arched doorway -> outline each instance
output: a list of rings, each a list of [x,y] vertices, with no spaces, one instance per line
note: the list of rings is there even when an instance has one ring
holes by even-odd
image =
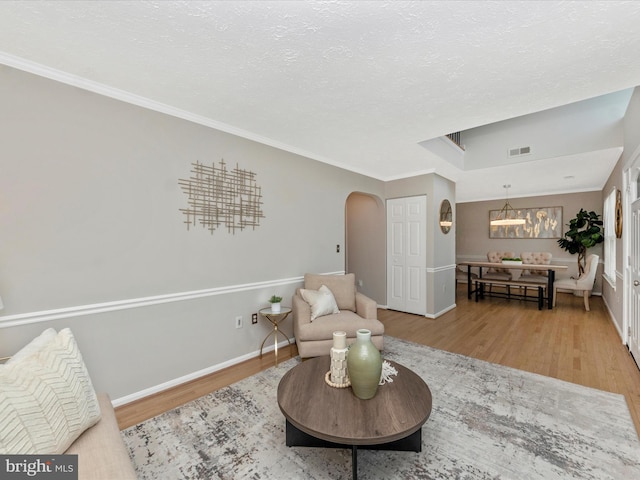
[[[345,272],[355,274],[358,291],[373,299],[380,305],[386,305],[386,216],[384,203],[380,198],[374,195],[358,192],[353,192],[347,197],[345,205],[345,247]]]

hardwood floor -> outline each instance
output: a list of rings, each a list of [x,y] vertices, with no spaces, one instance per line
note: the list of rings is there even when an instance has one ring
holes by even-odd
[[[534,303],[488,298],[477,304],[466,299],[466,285],[462,284],[458,287],[457,307],[436,319],[386,310],[378,310],[379,319],[385,324],[385,334],[487,361],[623,395],[626,399],[637,431],[640,432],[640,372],[616,331],[600,297],[591,297],[591,312],[584,311],[582,298],[560,293],[555,310],[538,310]],[[166,391],[117,408],[116,413],[121,430],[267,368],[273,364],[273,355],[266,354],[262,360],[255,358],[224,370]],[[289,348],[279,350],[279,360],[290,359]],[[294,346],[291,354],[298,354]]]
[[[273,351],[264,354],[262,359],[256,357],[238,364],[199,378],[186,383],[116,408],[115,411],[120,430],[124,429],[184,404],[190,401],[255,374],[274,365],[275,360]],[[295,343],[292,347],[278,348],[278,363],[282,362],[298,355]]]

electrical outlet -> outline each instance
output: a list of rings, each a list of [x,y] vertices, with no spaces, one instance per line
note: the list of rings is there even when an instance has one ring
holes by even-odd
[[[336,246],[336,253],[339,253],[340,251],[340,246],[338,243]]]
[[[242,316],[236,316],[235,321],[235,326],[237,329],[242,328],[243,324],[242,320],[243,320]]]
[[[252,317],[252,324],[257,324],[258,322],[258,317],[257,313],[253,313],[251,319]]]

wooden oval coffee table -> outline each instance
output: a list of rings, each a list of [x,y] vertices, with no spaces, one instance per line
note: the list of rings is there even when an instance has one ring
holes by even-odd
[[[398,372],[392,382],[379,387],[375,397],[369,400],[359,400],[350,388],[333,388],[326,384],[324,377],[330,366],[330,357],[318,357],[301,363],[285,374],[279,383],[277,396],[279,406],[286,419],[286,446],[304,446],[342,448],[352,448],[353,478],[357,479],[357,448],[411,451],[421,452],[422,435],[421,428],[431,414],[432,396],[427,384],[416,374],[402,365],[388,361]]]

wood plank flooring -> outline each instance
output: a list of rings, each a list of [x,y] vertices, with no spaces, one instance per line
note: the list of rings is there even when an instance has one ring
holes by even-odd
[[[144,398],[116,408],[115,411],[119,426],[121,430],[184,404],[228,385],[232,384],[257,373],[274,365],[275,361],[274,352],[264,354],[262,359],[256,357],[235,365]],[[298,354],[295,344],[290,347],[278,348],[278,363],[283,362]]]
[[[560,293],[556,309],[538,311],[535,303],[489,298],[477,303],[466,298],[466,284],[458,286],[457,307],[436,319],[382,309],[378,311],[379,318],[385,325],[385,334],[487,361],[623,395],[626,399],[637,431],[640,432],[640,372],[616,331],[600,297],[591,297],[591,312],[584,311],[582,298]],[[263,359],[256,358],[177,387],[117,408],[116,413],[121,430],[258,372],[273,365],[273,355],[265,354]],[[294,347],[279,350],[279,361],[283,361],[298,353]]]

